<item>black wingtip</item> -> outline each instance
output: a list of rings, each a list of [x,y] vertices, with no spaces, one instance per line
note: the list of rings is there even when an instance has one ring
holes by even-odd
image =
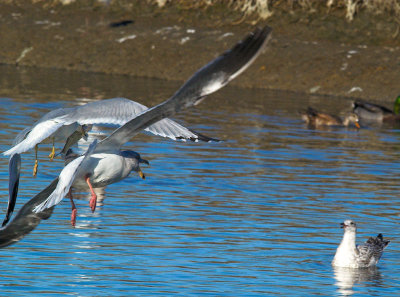
[[[205,135],[198,133],[197,132],[198,138],[199,141],[208,142],[221,142],[221,140],[214,138],[209,137]]]
[[[188,130],[197,136],[196,138],[190,138],[190,140],[196,142],[196,141],[209,142],[220,142],[221,140],[207,136],[203,134],[197,132],[193,130],[190,129]]]

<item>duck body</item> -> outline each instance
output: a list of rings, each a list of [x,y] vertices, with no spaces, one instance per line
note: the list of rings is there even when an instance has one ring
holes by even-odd
[[[353,102],[353,112],[357,114],[360,118],[360,119],[370,121],[378,121],[382,122],[391,119],[395,118],[396,116],[393,111],[383,106],[367,102],[361,100],[357,100]]]
[[[308,124],[315,127],[324,126],[347,126],[352,123],[359,129],[358,119],[357,115],[352,113],[347,115],[343,120],[337,116],[315,110],[314,108],[309,107],[302,115],[302,119]]]
[[[400,122],[400,116],[399,112],[400,108],[400,96],[398,96],[395,101],[394,105],[394,109],[393,111],[388,108],[384,106],[364,101],[365,100],[355,100],[353,103],[353,112],[358,115],[361,120],[369,121],[382,122]]]

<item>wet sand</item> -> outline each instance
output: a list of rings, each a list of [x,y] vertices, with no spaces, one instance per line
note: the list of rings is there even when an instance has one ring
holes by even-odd
[[[249,70],[232,83],[238,86],[283,90],[304,93],[362,98],[391,103],[400,92],[400,40],[397,23],[382,16],[359,15],[351,24],[344,19],[344,12],[338,11],[329,15],[325,13],[316,14],[277,12],[267,21],[259,21],[255,24],[250,20],[235,24],[241,17],[240,13],[232,13],[220,8],[179,9],[175,6],[161,9],[141,3],[134,7],[114,4],[109,6],[49,5],[42,2],[35,4],[22,0],[10,4],[2,3],[0,13],[0,49],[0,63],[25,67],[43,67],[47,68],[129,75],[183,81],[197,69],[234,44],[255,27],[267,24],[274,28],[273,37],[267,50]]]

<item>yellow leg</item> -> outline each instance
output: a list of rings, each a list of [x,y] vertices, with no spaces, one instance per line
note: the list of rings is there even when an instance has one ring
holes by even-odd
[[[35,164],[33,170],[33,176],[35,177],[37,175],[38,161],[37,157],[38,149],[38,145],[36,145],[35,148]]]
[[[54,137],[53,140],[53,144],[51,153],[49,155],[50,161],[54,161],[53,160],[55,156],[55,150],[54,141]]]

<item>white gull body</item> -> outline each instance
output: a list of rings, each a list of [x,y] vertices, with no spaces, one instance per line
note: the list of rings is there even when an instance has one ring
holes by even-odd
[[[78,171],[73,184],[73,188],[87,188],[88,184],[85,180],[86,175],[90,174],[90,179],[91,185],[95,188],[104,187],[124,179],[133,171],[138,172],[143,179],[144,176],[140,168],[140,163],[150,164],[147,160],[142,159],[139,154],[133,151],[120,151],[122,152],[108,153],[98,153],[91,155],[85,163],[85,167],[81,167]]]

